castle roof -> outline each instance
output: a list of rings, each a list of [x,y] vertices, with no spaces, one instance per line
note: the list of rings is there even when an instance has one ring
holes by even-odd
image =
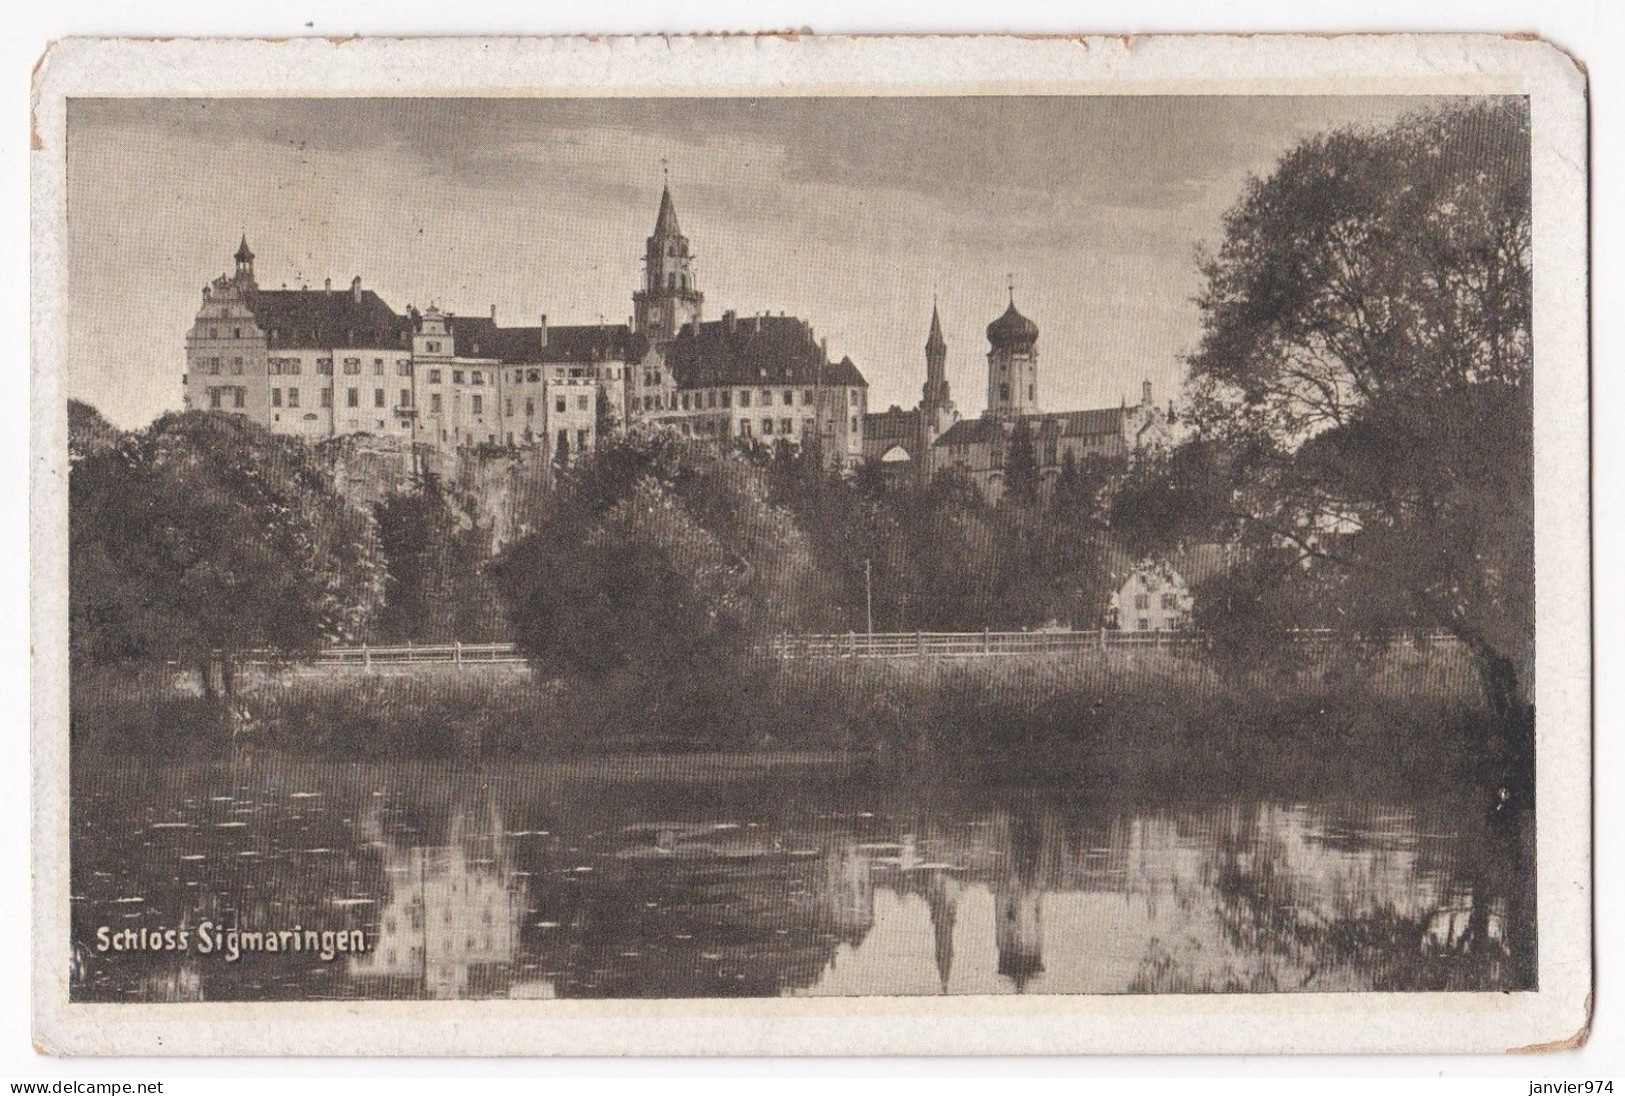
[[[920,423],[918,409],[903,409],[895,406],[885,411],[867,413],[864,417],[863,430],[865,439],[911,441],[917,436]]]
[[[331,290],[257,290],[247,300],[258,324],[267,334],[269,349],[325,349],[375,347],[410,347],[410,319],[397,313],[373,291]]]
[[[867,386],[867,382],[848,356],[832,364],[807,323],[796,317],[775,316],[727,317],[721,320],[685,325],[666,351],[666,365],[680,387],[693,388],[734,385],[773,384]]]
[[[1039,331],[1037,325],[1019,312],[1014,304],[1012,296],[1009,306],[1003,314],[988,325],[986,331],[989,342],[995,348],[1010,346],[1030,347],[1038,337]]]
[[[1121,433],[1125,413],[1122,408],[1105,408],[1066,412],[1021,415],[1038,437],[1076,437],[1105,435],[1114,436]],[[990,416],[960,420],[937,438],[935,445],[946,446],[986,444],[1001,436],[1002,421]]]
[[[449,319],[455,356],[466,358],[495,359],[505,364],[528,363],[586,363],[610,360],[624,361],[641,356],[637,344],[641,342],[625,324],[530,327],[500,327],[491,318],[479,316],[455,317]]]

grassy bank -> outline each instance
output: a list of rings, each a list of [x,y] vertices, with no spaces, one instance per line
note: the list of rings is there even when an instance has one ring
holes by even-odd
[[[246,748],[298,757],[370,760],[562,759],[634,753],[853,751],[873,756],[880,765],[977,774],[986,778],[1106,776],[1120,783],[1277,778],[1296,787],[1319,778],[1414,779],[1418,773],[1452,779],[1476,750],[1477,698],[1469,666],[1455,652],[1396,652],[1369,659],[1341,656],[1244,675],[1222,673],[1198,657],[1163,650],[986,659],[754,663],[740,672],[658,688],[635,676],[548,683],[513,667],[424,667],[388,674],[299,670],[250,677],[230,708],[183,691],[166,675],[99,674],[75,681],[72,740],[79,757],[123,755],[155,760],[206,760]]]

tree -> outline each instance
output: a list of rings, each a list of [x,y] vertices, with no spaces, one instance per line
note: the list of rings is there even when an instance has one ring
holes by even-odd
[[[1005,498],[1018,505],[1028,507],[1033,506],[1037,502],[1039,470],[1036,442],[1028,419],[1018,417],[1010,433],[1005,464]]]
[[[1408,118],[1380,132],[1351,127],[1308,139],[1287,154],[1268,178],[1254,179],[1226,218],[1220,250],[1203,261],[1202,338],[1189,363],[1190,442],[1118,499],[1117,513],[1126,516],[1141,502],[1140,535],[1159,526],[1164,542],[1217,533],[1241,547],[1255,588],[1231,606],[1267,628],[1289,623],[1280,610],[1304,604],[1303,591],[1353,629],[1374,632],[1409,626],[1448,630],[1471,650],[1495,726],[1504,734],[1526,729],[1533,636],[1530,146],[1526,102],[1496,99]]]
[[[199,668],[206,693],[214,691],[210,664],[218,660],[222,686],[231,692],[236,655],[251,649],[267,649],[289,656],[309,653],[323,643],[358,638],[383,596],[383,570],[372,520],[343,503],[327,474],[300,439],[277,436],[239,416],[190,412],[164,415],[148,428],[78,462],[70,474],[70,636],[75,657],[95,661],[172,659]]]
[[[438,477],[425,473],[411,491],[393,495],[374,506],[374,515],[387,572],[385,601],[376,618],[376,632],[386,640],[428,642],[493,641],[505,638],[501,608],[496,592],[485,573],[486,556],[483,532],[455,510]]]

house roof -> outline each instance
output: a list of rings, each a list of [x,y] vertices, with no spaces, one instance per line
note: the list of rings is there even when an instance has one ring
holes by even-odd
[[[1120,434],[1125,413],[1121,407],[1085,410],[1021,416],[1029,423],[1037,437],[1076,437]],[[1001,429],[1001,420],[986,415],[976,418],[961,419],[936,439],[935,445],[944,446],[987,444],[996,437],[995,432]]]
[[[585,363],[609,360],[625,361],[637,356],[634,335],[626,324],[531,327],[500,327],[488,316],[455,317],[449,319],[455,353],[458,357],[495,359],[505,363]]]
[[[373,291],[362,291],[358,297],[352,290],[256,290],[247,301],[260,327],[266,332],[270,349],[316,349],[378,347],[410,348],[410,320],[395,311]]]
[[[848,357],[832,364],[806,321],[786,316],[751,316],[686,325],[666,350],[666,365],[680,387],[691,388],[732,385],[779,384],[867,387],[866,379]]]

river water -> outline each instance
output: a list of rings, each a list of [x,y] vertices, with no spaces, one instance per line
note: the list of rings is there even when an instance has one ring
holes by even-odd
[[[72,997],[79,1001],[388,998],[710,997],[783,995],[1233,992],[1530,988],[1535,967],[1526,834],[1497,823],[1468,793],[1376,799],[1138,792],[1133,798],[1100,786],[961,788],[808,761],[768,766],[693,758],[471,768],[261,762],[146,768],[78,779],[74,793]],[[143,939],[174,929],[189,946],[147,951],[101,945]],[[239,929],[234,959],[223,935]]]

